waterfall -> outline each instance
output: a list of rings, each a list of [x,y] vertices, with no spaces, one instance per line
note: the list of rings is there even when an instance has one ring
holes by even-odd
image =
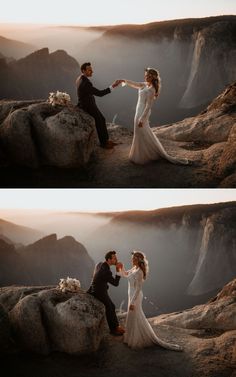
[[[201,245],[200,248],[199,256],[194,276],[188,288],[188,293],[191,294],[195,294],[198,289],[198,281],[200,273],[201,270],[205,262],[206,255],[208,251],[208,247],[210,238],[214,230],[214,226],[211,218],[207,218],[204,228]]]
[[[186,108],[194,106],[193,105],[191,96],[191,92],[192,84],[197,74],[200,62],[201,56],[202,48],[205,42],[205,40],[201,32],[198,32],[197,35],[194,48],[192,61],[190,73],[186,89],[181,100],[180,105],[181,106]]]

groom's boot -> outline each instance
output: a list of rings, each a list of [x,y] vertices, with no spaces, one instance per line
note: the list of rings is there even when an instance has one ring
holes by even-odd
[[[120,326],[117,326],[112,332],[111,330],[111,334],[114,335],[118,336],[122,336],[125,332],[124,328]]]

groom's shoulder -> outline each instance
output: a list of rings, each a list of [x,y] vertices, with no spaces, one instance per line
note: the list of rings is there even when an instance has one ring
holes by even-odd
[[[90,82],[89,79],[84,75],[82,74],[78,76],[76,80],[76,85],[78,88],[81,84],[85,84]]]
[[[103,271],[104,273],[110,270],[110,269],[107,263],[105,262],[99,262],[101,263],[100,265],[99,272],[100,270],[102,274]]]
[[[95,266],[95,272],[99,271],[103,263],[104,262],[98,262]]]

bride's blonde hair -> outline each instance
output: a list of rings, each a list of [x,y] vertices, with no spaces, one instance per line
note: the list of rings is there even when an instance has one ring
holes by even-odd
[[[149,67],[145,69],[145,73],[146,72],[152,76],[152,84],[155,90],[155,97],[157,98],[159,95],[161,87],[161,80],[160,76],[159,71],[153,68],[149,68]]]
[[[143,279],[145,280],[147,276],[149,269],[148,262],[144,253],[140,251],[134,251],[133,250],[132,255],[137,258],[138,262],[138,267],[142,270],[143,274]]]

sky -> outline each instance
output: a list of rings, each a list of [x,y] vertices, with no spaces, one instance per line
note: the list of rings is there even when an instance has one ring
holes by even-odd
[[[122,211],[127,210],[149,210],[174,206],[193,204],[213,203],[231,201],[236,201],[236,189],[140,189],[42,189],[1,189],[0,202],[0,219],[1,217],[1,210],[7,209],[20,210],[22,209],[29,210],[75,211],[88,212]]]
[[[236,14],[236,0],[199,0],[195,1],[183,0],[171,0],[167,1],[159,0],[93,0],[86,1],[78,0],[69,0],[65,1],[59,0],[42,0],[38,1],[28,0],[7,0],[1,6],[0,19],[0,23],[60,24],[61,25],[83,25],[87,26],[94,25],[107,25],[133,23],[141,24],[156,21],[184,18],[195,18],[219,15]]]

